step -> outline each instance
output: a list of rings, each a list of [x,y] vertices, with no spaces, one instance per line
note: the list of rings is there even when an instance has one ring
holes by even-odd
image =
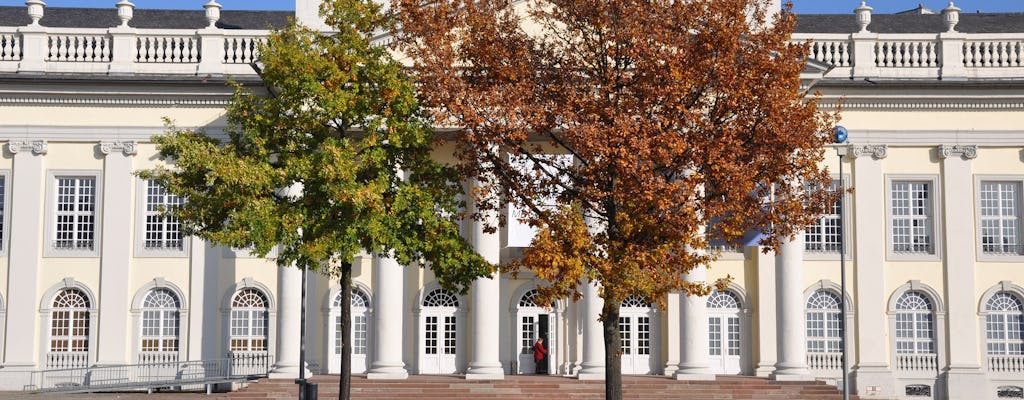
[[[604,399],[604,385],[602,381],[580,381],[571,377],[547,376],[508,376],[502,380],[467,380],[462,376],[427,376],[416,375],[404,380],[369,380],[361,376],[353,376],[351,382],[352,399],[395,399],[437,400],[500,399]],[[659,376],[623,376],[623,399],[650,400],[674,399],[709,400],[757,399],[762,400],[840,400],[842,396],[836,388],[821,382],[776,382],[763,378],[749,377],[721,376],[713,381],[681,381]],[[275,400],[294,399],[299,389],[293,380],[262,379],[228,395],[231,400]],[[338,375],[318,375],[309,379],[318,385],[319,399],[337,399],[339,388]]]

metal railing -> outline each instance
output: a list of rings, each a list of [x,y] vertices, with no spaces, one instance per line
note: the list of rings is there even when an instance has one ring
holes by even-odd
[[[29,383],[24,390],[42,392],[94,392],[133,389],[150,389],[164,387],[176,387],[229,382],[247,380],[267,376],[273,361],[270,354],[263,352],[248,352],[243,354],[231,353],[230,358],[220,359],[106,366],[96,366],[80,368],[55,369],[33,372]]]

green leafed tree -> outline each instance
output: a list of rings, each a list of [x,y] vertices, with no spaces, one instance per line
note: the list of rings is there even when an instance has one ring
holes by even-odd
[[[452,167],[432,160],[435,135],[418,106],[413,81],[384,48],[371,42],[372,35],[388,24],[378,5],[369,0],[337,0],[324,3],[321,12],[334,33],[326,34],[293,24],[271,34],[266,44],[260,47],[260,74],[267,91],[261,95],[239,85],[228,107],[226,137],[212,137],[199,131],[170,127],[166,133],[155,137],[160,156],[169,166],[141,172],[141,176],[152,179],[187,200],[182,207],[168,211],[180,218],[183,232],[226,246],[249,249],[262,256],[277,248],[279,268],[299,267],[341,279],[343,335],[340,399],[348,399],[351,364],[351,260],[362,251],[390,254],[403,264],[418,262],[431,268],[443,287],[464,293],[473,278],[490,275],[495,268],[474,252],[459,232],[461,186]]]

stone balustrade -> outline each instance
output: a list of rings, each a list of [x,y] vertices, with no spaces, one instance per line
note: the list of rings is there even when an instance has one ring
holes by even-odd
[[[867,78],[894,79],[921,78],[951,80],[995,78],[1024,78],[1024,33],[1016,34],[871,34],[812,34],[803,33],[792,35],[795,42],[809,41],[809,58],[832,65],[833,69],[825,77],[861,79]]]
[[[937,355],[933,353],[927,353],[925,354],[897,354],[895,358],[896,370],[903,372],[920,372],[933,373],[937,372],[939,368]]]
[[[1024,355],[988,355],[988,371],[996,373],[1002,373],[1018,375],[1024,374]]]
[[[258,57],[258,46],[269,35],[267,30],[225,30],[214,28],[191,30],[111,28],[106,29],[35,27],[0,27],[0,73],[71,73],[125,75],[140,74],[197,75],[252,75],[256,72],[248,65]]]

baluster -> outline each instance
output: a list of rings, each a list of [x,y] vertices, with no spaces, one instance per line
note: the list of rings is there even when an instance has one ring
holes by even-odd
[[[985,42],[983,45],[983,55],[982,53],[983,66],[989,67],[993,65],[992,59],[993,61],[993,50],[992,52],[993,43],[989,42]]]
[[[874,51],[875,65],[878,67],[884,66],[884,44],[880,43],[876,43],[874,47]]]
[[[1011,44],[1008,42],[1002,42],[1002,41],[998,43],[999,51],[998,66],[1008,66],[1008,56],[1007,47]]]
[[[141,62],[151,62],[153,55],[153,38],[147,37],[143,39],[142,45],[143,45],[140,51]]]
[[[252,39],[245,39],[243,49],[243,62],[247,63],[253,61],[252,52],[253,45]]]
[[[938,46],[934,43],[930,43],[928,50],[928,66],[939,66],[939,61],[938,50],[937,52]]]
[[[972,66],[979,67],[983,65],[983,61],[981,58],[981,54],[982,50],[980,48],[982,44],[979,42],[973,42],[972,45],[972,51],[973,61]]]
[[[7,36],[3,36],[0,40],[0,60],[8,60],[13,59],[8,57],[8,55],[12,54],[11,45],[11,38]]]

